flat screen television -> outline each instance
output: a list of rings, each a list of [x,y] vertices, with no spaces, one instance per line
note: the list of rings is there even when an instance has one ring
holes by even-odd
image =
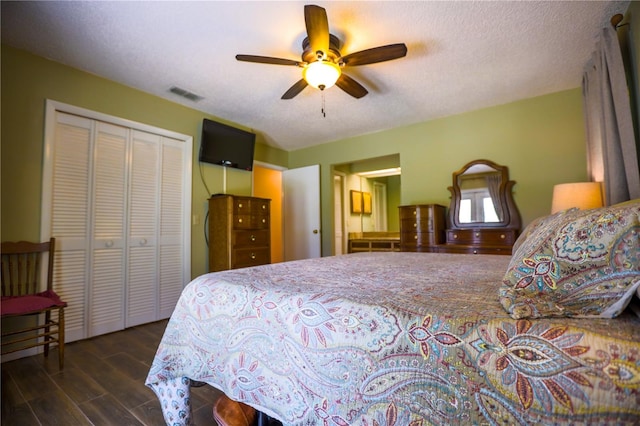
[[[253,133],[229,126],[225,124],[206,119],[203,119],[201,143],[200,147],[199,160],[203,162],[251,171],[252,170],[255,144],[255,134]]]

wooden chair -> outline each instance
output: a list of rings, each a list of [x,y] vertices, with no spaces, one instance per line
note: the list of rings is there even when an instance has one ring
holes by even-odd
[[[1,267],[1,294],[0,311],[2,319],[30,316],[36,316],[36,325],[31,321],[22,320],[27,324],[22,324],[19,320],[15,321],[17,325],[23,327],[2,334],[2,355],[39,346],[44,346],[44,356],[48,356],[50,344],[58,343],[59,367],[62,371],[64,364],[64,309],[67,305],[53,290],[52,284],[55,247],[55,237],[46,242],[36,243],[23,241],[17,242],[3,242],[0,247]],[[47,269],[42,271],[43,265],[48,253]],[[57,320],[52,319],[52,311],[58,311]],[[46,289],[41,288],[41,280],[46,280]],[[45,318],[44,323],[40,324],[41,313]]]

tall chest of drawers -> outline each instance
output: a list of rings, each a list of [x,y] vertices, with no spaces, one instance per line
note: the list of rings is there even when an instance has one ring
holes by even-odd
[[[438,252],[437,246],[445,242],[445,206],[434,204],[425,204],[421,205],[399,206],[400,228],[400,251],[425,252]]]
[[[267,264],[271,262],[270,245],[270,200],[262,198],[228,195],[216,195],[209,198],[209,268],[210,272]]]

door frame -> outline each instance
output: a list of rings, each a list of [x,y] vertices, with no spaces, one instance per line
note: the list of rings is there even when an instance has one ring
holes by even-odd
[[[345,219],[349,213],[347,195],[347,190],[346,173],[334,170],[332,177],[334,184],[332,193],[334,198],[333,233],[333,239],[334,241],[332,245],[334,255],[336,255],[335,248],[336,230],[341,229],[342,241],[341,243],[342,247],[342,254],[348,254],[348,242],[347,225]],[[340,180],[340,194],[336,194],[335,185],[336,178]],[[340,209],[340,222],[336,223],[337,213],[334,209]],[[340,200],[339,206],[335,201],[335,196],[339,196]]]

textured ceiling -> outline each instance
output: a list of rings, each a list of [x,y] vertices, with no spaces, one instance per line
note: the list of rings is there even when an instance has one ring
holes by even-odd
[[[369,95],[356,100],[336,87],[325,90],[326,118],[321,114],[322,98],[320,91],[309,87],[292,100],[280,100],[281,95],[302,76],[298,67],[236,62],[235,55],[240,53],[299,60],[306,34],[303,7],[310,2],[223,2],[172,2],[166,1],[118,2],[19,2],[1,1],[1,42],[187,106],[256,131],[268,145],[291,150],[496,105],[580,86],[583,68],[594,48],[599,30],[615,13],[624,13],[630,2],[562,1],[395,1],[315,2],[327,10],[330,32],[342,40],[342,55],[381,45],[404,42],[409,49],[406,57],[388,62],[348,68],[344,71],[368,89]],[[168,91],[174,85],[205,98],[195,103]]]

